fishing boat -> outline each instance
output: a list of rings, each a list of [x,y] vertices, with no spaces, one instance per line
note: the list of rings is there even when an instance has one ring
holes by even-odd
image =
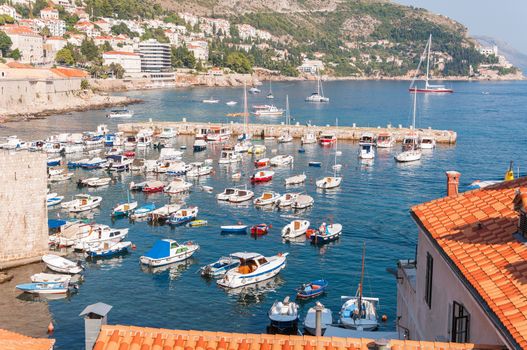
[[[262,195],[254,199],[253,204],[256,206],[263,206],[275,204],[279,197],[280,199],[280,194],[276,192],[271,191],[267,191],[262,193]]]
[[[130,202],[122,203],[116,206],[112,211],[111,217],[112,216],[113,217],[128,216],[133,213],[133,212],[138,206],[138,202],[136,201],[132,201],[134,202]]]
[[[106,115],[108,119],[109,118],[129,118],[133,117],[134,113],[133,111],[126,109],[113,109]]]
[[[177,136],[177,130],[171,127],[165,127],[158,137],[164,139],[169,139],[173,138]]]
[[[250,231],[252,236],[259,236],[266,235],[271,227],[271,225],[268,225],[264,223],[260,224],[258,224],[251,227]]]
[[[258,172],[253,175],[252,175],[250,179],[251,183],[258,183],[271,181],[274,175],[274,171],[258,171]]]
[[[286,334],[297,334],[299,316],[298,314],[299,308],[298,304],[290,300],[289,296],[286,296],[283,301],[275,301],[269,311],[268,316],[270,320],[270,327],[271,333]]]
[[[305,235],[305,234],[309,227],[310,223],[308,220],[293,220],[282,229],[281,233],[281,237],[287,240]]]
[[[333,323],[332,311],[319,302],[317,302],[315,307],[311,307],[308,311],[304,320],[304,330],[308,333],[314,336],[316,335],[317,323],[316,318],[317,308],[321,309],[320,326],[322,336],[326,332],[327,327]]]
[[[257,253],[236,253],[231,255],[236,258],[240,259],[240,266],[227,272],[221,279],[217,281],[218,285],[225,288],[232,289],[242,287],[263,281],[271,278],[277,275],[286,265],[286,258],[289,253],[280,253],[274,256],[266,257]]]
[[[171,194],[177,194],[190,191],[191,187],[192,187],[192,183],[185,181],[181,178],[177,178],[172,181],[164,188],[164,192],[170,195]]]
[[[85,169],[95,169],[102,168],[106,163],[107,162],[106,159],[103,159],[99,157],[95,157],[91,159],[89,159],[86,163],[82,163],[80,166]]]
[[[221,153],[220,158],[218,162],[220,164],[226,164],[237,163],[242,161],[242,156],[240,153],[236,152],[233,150],[223,150]]]
[[[201,139],[196,139],[193,145],[193,148],[194,152],[199,152],[204,151],[207,147],[207,143],[205,140]]]
[[[200,246],[190,241],[180,244],[174,240],[170,239],[163,239],[157,241],[153,247],[144,255],[140,257],[140,262],[145,265],[152,267],[157,267],[185,260],[189,258],[199,249]]]
[[[89,231],[84,235],[76,239],[73,245],[73,249],[79,251],[84,251],[91,247],[97,246],[102,243],[107,243],[111,244],[119,242],[123,240],[127,236],[129,229],[125,228],[118,229],[112,228],[106,225],[92,225]]]
[[[330,224],[322,223],[318,230],[313,230],[312,232],[308,232],[309,234],[309,238],[313,244],[322,245],[339,239],[342,233],[343,228],[341,224]]]
[[[398,162],[411,162],[420,160],[422,156],[422,152],[419,148],[418,139],[418,135],[414,132],[406,135],[403,141],[403,151],[395,156],[395,160]],[[417,92],[413,92],[413,109],[412,130],[415,130],[416,111],[417,105]]]
[[[430,34],[428,41],[422,54],[416,72],[416,74],[412,80],[409,89],[410,92],[415,93],[453,93],[453,89],[448,88],[444,85],[433,85],[429,83],[430,77],[430,61],[432,41],[432,34]],[[426,70],[425,83],[424,87],[416,87],[416,81],[420,71],[421,66],[423,62],[425,56],[427,61]]]
[[[275,203],[278,207],[282,208],[290,206],[294,203],[296,199],[299,195],[298,193],[285,193],[277,199]]]
[[[170,225],[181,225],[189,222],[193,220],[197,217],[199,210],[197,206],[191,206],[191,207],[180,209],[170,216],[169,221]]]
[[[270,165],[270,159],[268,158],[261,158],[254,161],[254,165],[259,168],[266,167]]]
[[[37,283],[27,283],[16,285],[15,288],[23,292],[33,294],[66,294],[69,290],[69,286],[67,283],[47,282],[39,282]]]
[[[48,282],[49,283],[67,283],[69,284],[72,277],[71,275],[66,274],[44,273],[39,273],[32,275],[30,278],[31,282],[36,283]]]
[[[382,132],[377,135],[375,144],[377,148],[390,148],[394,146],[396,141],[392,133],[388,132]]]
[[[253,198],[254,196],[254,192],[249,190],[245,189],[241,189],[230,195],[228,201],[232,203],[241,203],[249,200]]]
[[[43,261],[50,270],[60,273],[73,274],[77,274],[82,272],[83,268],[78,264],[57,255],[47,254],[42,257]]]
[[[284,111],[284,109],[276,107],[275,105],[270,105],[268,108],[264,109],[259,109],[254,112],[254,115],[260,117],[278,117],[283,115]]]
[[[200,268],[200,272],[201,276],[211,278],[220,278],[226,274],[229,271],[236,268],[240,265],[240,260],[230,255],[226,257],[222,257],[216,261]]]
[[[316,280],[306,283],[302,284],[297,290],[296,299],[310,299],[318,297],[325,293],[328,286],[328,281],[323,279]]]
[[[134,213],[129,217],[133,220],[135,220],[145,218],[153,211],[156,209],[156,205],[153,203],[148,203],[134,210]]]
[[[142,189],[142,192],[147,193],[151,193],[162,192],[164,189],[164,183],[160,181],[147,181],[147,182]]]
[[[317,143],[317,138],[315,132],[309,131],[305,133],[304,133],[302,137],[301,138],[301,144],[303,145],[308,144],[312,144]]]
[[[206,135],[206,141],[211,142],[224,142],[229,140],[231,135],[231,131],[229,128],[217,126],[214,126],[209,129],[207,134]]]
[[[57,193],[51,193],[47,195],[46,200],[47,207],[51,207],[61,203],[64,198],[64,196],[58,196]]]
[[[153,222],[159,222],[163,221],[168,220],[171,215],[175,213],[180,209],[181,209],[181,205],[176,203],[174,204],[167,204],[148,213],[148,219]]]
[[[272,92],[272,84],[270,79],[269,81],[269,91],[267,95],[266,96],[267,99],[274,99],[274,96]]]
[[[108,170],[112,172],[122,172],[128,170],[133,166],[134,160],[123,154],[116,154],[114,155],[110,155],[106,157],[107,160],[106,165]]]
[[[130,248],[132,247],[132,242],[128,241],[124,241],[115,243],[107,242],[101,243],[98,245],[92,246],[85,250],[88,257],[92,258],[96,258],[111,257],[116,255],[128,253]]]
[[[278,155],[270,159],[270,164],[273,166],[283,166],[290,165],[294,163],[294,157],[291,155]]]
[[[377,329],[379,325],[377,315],[376,307],[379,301],[379,298],[364,297],[363,294],[364,269],[365,255],[365,243],[363,249],[361,269],[361,275],[359,285],[355,296],[342,296],[341,300],[345,301],[341,308],[340,315],[340,321],[343,327],[363,331],[372,331]]]
[[[203,99],[202,102],[202,103],[209,104],[216,104],[220,102],[219,99],[216,99],[212,97],[211,97],[207,99]]]
[[[86,194],[78,194],[73,201],[62,203],[62,207],[67,209],[73,213],[77,213],[90,210],[99,207],[102,201],[102,197],[98,196],[93,196]]]
[[[239,224],[237,225],[224,225],[220,226],[221,232],[223,234],[246,234],[247,232],[248,225],[245,225]]]
[[[59,166],[61,164],[62,158],[60,157],[57,157],[53,158],[48,158],[47,161],[47,166],[50,167],[55,166]]]
[[[202,165],[202,163],[197,162],[199,163],[193,163],[193,168],[186,173],[186,176],[190,178],[194,178],[204,176],[210,175],[213,171],[213,167],[206,165]]]
[[[225,188],[223,192],[216,194],[216,199],[222,201],[227,201],[230,199],[231,195],[235,194],[238,190],[237,188]]]
[[[374,145],[375,139],[375,135],[372,133],[368,132],[361,134],[359,141],[359,158],[364,159],[373,159],[375,156]]]
[[[329,98],[324,96],[323,89],[321,82],[320,76],[321,75],[317,74],[317,91],[314,92],[309,96],[305,98],[305,102],[318,103],[327,103],[329,102]]]
[[[302,194],[300,194],[293,202],[291,206],[292,206],[293,209],[298,210],[305,209],[314,205],[314,198],[308,195]]]
[[[285,185],[288,186],[298,185],[304,183],[306,180],[307,176],[303,173],[303,174],[296,175],[289,177],[285,179]]]
[[[331,132],[324,132],[320,134],[319,138],[319,142],[321,146],[330,146],[336,143],[337,139],[336,134]]]
[[[431,135],[421,135],[421,136],[419,139],[419,145],[420,149],[434,149],[436,145],[436,141],[434,137]]]

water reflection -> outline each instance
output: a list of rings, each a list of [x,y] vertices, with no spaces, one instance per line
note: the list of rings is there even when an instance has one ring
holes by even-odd
[[[226,293],[232,298],[236,300],[239,305],[248,306],[253,304],[257,304],[261,303],[265,301],[266,294],[272,292],[276,292],[277,289],[285,283],[285,280],[279,275],[271,279],[246,286],[233,289],[225,289]]]
[[[175,280],[179,278],[188,268],[196,262],[195,258],[192,257],[180,262],[175,263],[157,267],[152,267],[142,264],[141,265],[141,270],[145,273],[157,275],[161,275],[168,272],[167,277],[168,275],[169,280]]]

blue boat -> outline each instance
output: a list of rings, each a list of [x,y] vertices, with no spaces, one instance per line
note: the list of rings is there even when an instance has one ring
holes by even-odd
[[[128,253],[129,249],[132,245],[132,242],[128,241],[124,241],[126,242],[110,243],[106,242],[102,243],[98,246],[87,249],[86,252],[90,258],[94,258],[111,257],[120,254]]]
[[[240,265],[240,260],[232,255],[227,257],[223,257],[218,260],[217,261],[202,267],[200,270],[200,272],[203,277],[218,278],[222,277],[224,275],[229,271],[236,268]]]
[[[227,225],[225,226],[221,226],[221,233],[224,234],[246,234],[247,232],[248,225]]]
[[[56,157],[58,158],[48,158],[47,162],[47,166],[49,167],[58,166],[61,164],[61,157]]]
[[[304,148],[300,148],[299,150],[298,148],[298,153],[305,153],[305,149]]]
[[[297,299],[306,299],[315,298],[323,294],[326,290],[328,285],[328,281],[323,279],[315,280],[308,283],[303,284],[300,288],[297,289]]]
[[[190,208],[186,208],[180,209],[171,215],[169,219],[169,224],[174,225],[181,225],[196,219],[196,218],[198,214],[198,207],[188,207]]]
[[[38,282],[36,283],[28,283],[16,285],[16,289],[20,290],[27,293],[36,294],[63,294],[67,293],[69,289],[69,283],[53,282]]]
[[[105,136],[105,140],[104,142],[105,146],[110,147],[112,147],[114,143],[115,139],[115,134],[106,134]]]
[[[149,213],[156,209],[156,207],[154,203],[150,203],[142,206],[135,210],[131,217],[133,220],[143,218],[147,216],[148,216]]]
[[[313,161],[311,161],[307,164],[311,167],[321,167],[321,162]]]

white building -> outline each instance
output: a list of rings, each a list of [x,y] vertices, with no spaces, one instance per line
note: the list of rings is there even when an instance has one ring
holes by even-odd
[[[188,24],[192,26],[194,26],[197,24],[199,24],[199,18],[196,16],[190,13],[178,13],[179,17],[185,21]]]
[[[131,52],[113,51],[103,52],[103,57],[104,65],[109,65],[113,63],[121,65],[124,69],[126,73],[141,73],[141,55]]]
[[[78,30],[85,33],[88,37],[93,38],[101,35],[100,31],[95,27],[94,23],[85,20],[81,20],[76,23],[74,27]]]
[[[316,60],[304,59],[302,65],[296,68],[303,73],[316,74],[324,69],[324,63],[320,60]]]
[[[104,33],[110,33],[111,29],[111,23],[104,19],[100,19],[92,23],[101,29],[99,30],[102,31]]]
[[[482,47],[484,46],[479,47],[479,52],[483,55],[488,56],[493,55],[497,57],[498,55],[498,48],[495,44],[494,46],[486,47]]]
[[[0,15],[7,15],[18,21],[19,19],[20,21],[21,17],[16,11],[16,9],[8,5],[7,5],[3,4],[5,5],[0,5]]]
[[[138,46],[138,52],[141,56],[141,72],[165,72],[171,70],[171,48],[170,44],[166,43],[160,43],[154,39],[150,39],[145,41],[140,42]]]
[[[38,64],[42,64],[44,60],[43,45],[43,40],[41,36],[28,27],[16,25],[6,25],[0,28],[2,30],[9,36],[12,42],[11,50],[19,49],[21,56],[20,63]]]
[[[43,21],[44,26],[48,28],[51,34],[51,36],[55,36],[60,37],[64,35],[66,31],[66,25],[64,20],[56,19],[48,19]]]
[[[238,24],[237,27],[240,39],[244,40],[256,38],[256,28],[250,25],[246,24]]]
[[[58,20],[59,18],[59,12],[57,9],[50,7],[49,7],[42,9],[40,12],[40,18],[44,20]]]
[[[208,42],[204,40],[193,40],[186,45],[187,49],[192,52],[196,60],[200,60],[203,62],[207,61],[209,53]]]
[[[47,37],[43,45],[44,54],[44,58],[45,62],[50,63],[54,62],[56,55],[56,53],[66,46],[67,42],[67,40],[61,37]]]
[[[180,45],[180,38],[179,40],[180,33],[173,29],[168,29],[164,31],[165,36],[169,39],[171,45],[178,46]]]

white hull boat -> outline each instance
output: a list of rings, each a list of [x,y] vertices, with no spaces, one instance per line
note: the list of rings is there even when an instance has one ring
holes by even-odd
[[[343,177],[329,176],[316,181],[316,186],[321,189],[330,189],[335,188],[340,186]]]
[[[295,201],[299,195],[298,193],[286,193],[279,197],[276,201],[276,205],[281,208],[291,206]]]
[[[281,233],[281,237],[285,239],[290,239],[298,237],[305,235],[309,227],[310,223],[308,220],[294,220],[288,224],[282,229]]]
[[[42,257],[42,259],[49,269],[56,272],[70,274],[77,274],[83,271],[82,267],[75,263],[69,260],[59,256],[51,254],[47,254]]]
[[[270,164],[274,166],[284,166],[293,164],[294,160],[294,157],[291,155],[278,155],[270,159]]]
[[[264,192],[261,196],[254,199],[253,204],[256,206],[263,206],[275,204],[276,201],[280,198],[280,194],[275,192],[270,191],[268,192]]]
[[[69,283],[71,279],[72,276],[67,274],[42,273],[38,273],[33,275],[30,277],[32,283],[40,283],[44,282],[51,283]]]
[[[301,184],[305,182],[307,177],[306,176],[305,174],[301,174],[286,178],[285,183],[286,186],[295,185]]]
[[[184,181],[183,179],[176,179],[169,183],[169,185],[164,188],[164,192],[168,194],[177,194],[190,191],[191,187],[192,187],[192,183]]]
[[[76,195],[77,199],[70,203],[67,208],[71,213],[77,213],[94,209],[100,206],[102,201],[102,197],[96,196],[93,197],[89,195],[84,195]]]
[[[398,162],[402,162],[403,163],[408,162],[412,162],[420,160],[422,156],[422,152],[419,150],[410,150],[399,153],[395,156],[395,160]]]
[[[163,239],[156,242],[156,244],[144,255],[140,257],[140,262],[145,265],[152,267],[156,267],[170,264],[185,260],[189,258],[199,249],[199,245],[190,242],[186,242],[181,245],[175,241],[170,239]]]
[[[239,190],[235,193],[230,196],[228,200],[229,202],[234,203],[242,203],[251,200],[254,196],[254,192],[246,189],[242,190]]]
[[[127,228],[117,229],[113,229],[105,225],[99,225],[90,231],[88,235],[80,239],[73,245],[73,249],[79,251],[84,251],[88,249],[99,245],[103,243],[117,243],[123,240],[127,236],[129,229]]]
[[[297,210],[304,209],[305,209],[314,205],[314,200],[312,196],[300,194],[292,203],[292,208]]]

